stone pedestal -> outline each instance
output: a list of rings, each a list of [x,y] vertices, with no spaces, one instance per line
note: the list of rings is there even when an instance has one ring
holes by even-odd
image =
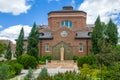
[[[60,60],[63,61],[64,59],[64,48],[62,46],[60,49]]]

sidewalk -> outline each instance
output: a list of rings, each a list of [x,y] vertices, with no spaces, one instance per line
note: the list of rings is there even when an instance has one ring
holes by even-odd
[[[78,69],[68,68],[63,68],[59,66],[60,67],[54,68],[47,68],[47,70],[50,76],[51,75],[52,76],[58,73],[65,73],[67,71],[76,71],[78,74],[79,70]],[[19,75],[15,77],[19,80],[25,76],[28,72],[28,70],[22,70],[20,75]],[[33,70],[35,71],[33,72],[36,79],[37,77],[41,71],[41,67],[40,69]]]

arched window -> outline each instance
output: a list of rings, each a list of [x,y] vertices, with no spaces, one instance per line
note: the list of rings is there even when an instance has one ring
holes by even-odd
[[[66,20],[65,20],[61,22],[61,26],[64,26],[68,28],[72,28],[72,21]]]

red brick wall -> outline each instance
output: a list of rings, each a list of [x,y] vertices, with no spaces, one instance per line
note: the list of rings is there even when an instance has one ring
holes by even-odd
[[[86,54],[88,53],[90,48],[91,48],[91,40],[89,39],[84,39],[86,38],[82,39],[75,39],[76,33],[76,31],[85,30],[89,30],[87,26],[86,28],[86,13],[85,13],[81,11],[82,12],[71,12],[67,13],[69,12],[65,13],[66,12],[61,13],[57,13],[53,12],[49,13],[48,18],[48,26],[50,26],[45,29],[41,29],[40,32],[51,31],[53,36],[53,39],[49,40],[46,39],[42,40],[42,47],[40,47],[40,43],[38,44],[39,50],[40,48],[43,49],[39,52],[42,52],[42,55],[48,54],[52,54],[52,47],[59,43],[59,42],[64,41],[65,43],[69,43],[73,48],[73,54],[80,55],[80,56],[84,55],[88,55]],[[60,23],[65,20],[69,20],[72,21],[72,28],[61,27]],[[50,47],[50,52],[45,52],[45,47],[46,43],[49,43]],[[83,52],[79,52],[79,44],[82,43],[83,45]],[[65,37],[62,37],[61,34],[62,31],[65,31],[69,34]],[[88,52],[87,49],[87,40],[88,40]],[[26,41],[25,44],[27,43]]]
[[[75,37],[76,33],[70,29],[69,29],[65,27],[62,27],[57,30],[52,32],[53,38],[54,36],[53,40],[43,40],[42,43],[42,54],[46,54],[47,53],[51,54],[52,52],[52,47],[56,45],[58,43],[62,41],[66,42],[67,43],[71,44],[72,47],[73,45],[73,53],[79,55],[86,55],[87,53],[87,45],[86,40],[88,39],[75,39]],[[45,52],[45,44],[48,43],[49,43],[50,47],[50,52]],[[64,30],[69,34],[65,37],[62,37],[60,33],[63,31]],[[82,43],[83,45],[83,52],[79,52],[79,44]],[[88,48],[91,44],[91,42],[89,38],[88,41]]]
[[[85,55],[90,51],[88,50],[87,52],[87,40],[88,40],[88,49],[91,48],[91,40],[89,39],[79,39],[75,39],[76,33],[76,31],[83,30],[88,30],[88,28],[86,26],[86,13],[82,12],[71,12],[67,13],[69,12],[65,13],[66,12],[61,13],[57,13],[53,12],[54,13],[50,13],[48,16],[48,24],[49,28],[52,32],[53,38],[52,40],[43,40],[42,43],[42,55],[45,54],[52,54],[52,47],[59,43],[59,42],[63,41],[67,43],[71,44],[71,45],[73,48],[73,53],[77,55]],[[60,23],[65,20],[69,20],[72,21],[72,28],[61,27],[60,24]],[[45,44],[48,43],[49,43],[50,47],[50,52],[45,52]],[[67,37],[62,37],[60,33],[64,30],[67,31],[68,34]],[[83,52],[79,52],[79,44],[82,43],[83,45]],[[42,30],[43,32],[48,30],[46,29],[47,30]],[[63,16],[63,15],[67,15],[68,16]],[[76,16],[77,15],[79,16]]]
[[[48,26],[50,26],[52,30],[55,30],[61,27],[60,24],[63,20],[68,20],[72,21],[73,25],[72,29],[73,31],[80,30],[86,30],[87,29],[86,24],[86,14],[83,12],[78,12],[74,13],[76,12],[67,13],[63,12],[64,13],[52,13],[48,15]],[[68,15],[66,17],[62,15]],[[56,16],[59,15],[58,17]]]

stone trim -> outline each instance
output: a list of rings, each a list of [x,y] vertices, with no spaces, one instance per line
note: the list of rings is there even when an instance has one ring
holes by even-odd
[[[48,18],[55,17],[82,17],[86,18],[86,16],[84,15],[52,15],[48,16]]]

